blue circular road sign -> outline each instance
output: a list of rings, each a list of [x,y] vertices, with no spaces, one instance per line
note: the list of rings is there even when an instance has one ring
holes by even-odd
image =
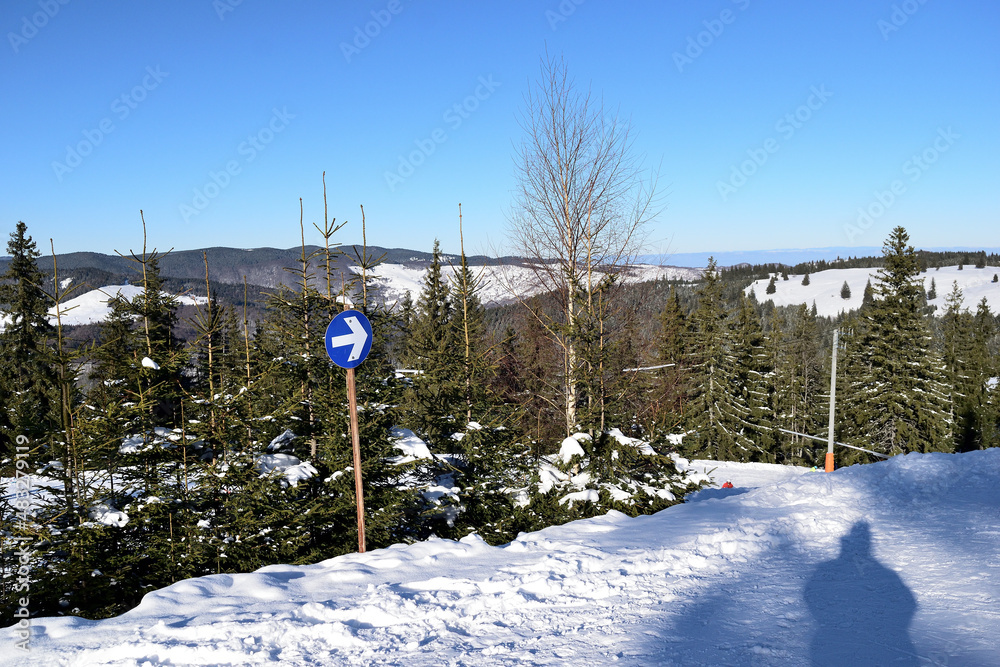
[[[371,324],[364,314],[356,310],[347,310],[336,316],[327,327],[325,338],[327,352],[331,360],[340,367],[350,369],[359,366],[367,357],[371,349],[373,335]]]

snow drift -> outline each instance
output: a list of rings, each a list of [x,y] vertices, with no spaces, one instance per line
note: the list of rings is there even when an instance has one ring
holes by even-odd
[[[139,607],[119,617],[98,622],[69,617],[32,619],[32,652],[0,651],[0,665],[516,665],[617,664],[634,665],[720,665],[997,664],[996,640],[1000,627],[1000,449],[956,455],[911,454],[830,474],[762,464],[691,462],[694,471],[736,484],[734,489],[709,488],[658,514],[632,519],[616,513],[523,535],[508,545],[492,548],[474,535],[457,542],[438,540],[339,557],[310,566],[276,565],[248,574],[211,576],[183,581],[145,596]]]

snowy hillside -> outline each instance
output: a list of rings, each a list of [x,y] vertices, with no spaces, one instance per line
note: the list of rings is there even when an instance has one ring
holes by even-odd
[[[107,318],[111,310],[107,301],[115,295],[120,295],[130,300],[143,293],[143,288],[135,285],[111,285],[88,291],[65,301],[61,307],[62,314],[61,319],[63,324],[72,326],[96,323]],[[205,297],[183,295],[174,297],[179,305],[194,305],[208,302]],[[52,307],[49,311],[51,321],[55,323],[56,308]],[[0,319],[0,328],[4,322]]]
[[[759,302],[771,301],[777,306],[805,304],[810,306],[815,302],[819,316],[831,317],[860,308],[865,286],[869,278],[875,286],[877,269],[851,268],[847,269],[832,269],[810,274],[810,285],[802,286],[803,275],[789,275],[787,282],[778,276],[775,293],[768,295],[766,289],[769,281],[765,279],[756,280],[744,291],[749,294],[751,288]],[[1000,283],[992,282],[993,276],[1000,273],[1000,267],[988,267],[979,270],[967,264],[962,271],[955,266],[930,269],[920,275],[924,282],[925,291],[930,289],[932,278],[935,282],[937,298],[928,302],[938,307],[936,314],[940,315],[944,310],[945,297],[949,294],[955,281],[963,291],[964,306],[973,312],[981,299],[985,296],[993,313],[1000,311]],[[843,299],[840,292],[846,280],[851,291],[851,299]]]
[[[761,464],[691,462],[690,467],[734,483],[735,489],[709,488],[656,515],[631,519],[617,513],[520,536],[507,546],[491,547],[474,535],[457,542],[438,540],[339,557],[311,566],[272,565],[253,573],[188,579],[147,595],[137,609],[100,623],[67,617],[31,619],[31,653],[15,651],[10,629],[0,665],[597,665],[918,665],[996,665],[1000,616],[1000,449],[958,455],[910,454],[882,463],[841,469],[832,474]]]
[[[470,266],[474,275],[481,279],[480,299],[486,305],[503,303],[513,300],[505,284],[512,283],[521,295],[531,295],[540,291],[531,287],[533,275],[529,268],[515,265],[505,267],[495,266]],[[388,263],[379,265],[376,270],[378,285],[388,303],[402,300],[408,290],[416,301],[422,287],[422,281],[428,269]],[[644,264],[631,267],[627,282],[634,283],[662,279],[685,280],[698,280],[702,274],[702,270],[677,267],[648,265]],[[450,279],[454,276],[452,267],[446,267],[443,273]],[[356,272],[358,267],[352,267]]]

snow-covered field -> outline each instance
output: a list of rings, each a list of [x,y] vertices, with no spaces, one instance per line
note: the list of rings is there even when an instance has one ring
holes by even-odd
[[[63,302],[60,307],[62,324],[71,326],[97,323],[102,321],[110,315],[111,310],[108,304],[109,299],[116,295],[120,295],[130,300],[143,293],[143,288],[135,285],[111,285],[87,291]],[[179,305],[194,305],[208,303],[205,297],[186,295],[171,295],[164,293],[165,295],[174,297]],[[49,319],[55,324],[56,309],[49,309]],[[64,289],[69,283],[64,280],[61,285]],[[0,329],[4,324],[4,319],[0,319]]]
[[[810,307],[815,302],[819,316],[831,317],[860,308],[866,283],[870,279],[875,286],[877,269],[852,268],[848,269],[832,269],[810,274],[810,285],[802,286],[803,275],[789,275],[789,280],[785,281],[778,275],[775,294],[766,294],[768,279],[757,280],[744,290],[748,294],[753,290],[758,301],[762,302],[770,300],[777,306],[805,304]],[[956,280],[963,293],[965,308],[974,313],[980,300],[985,297],[993,313],[1000,311],[1000,283],[992,282],[993,276],[1000,273],[1000,267],[977,269],[968,264],[960,271],[956,265],[936,270],[932,268],[921,274],[925,290],[930,290],[932,278],[936,287],[936,298],[928,303],[937,306],[936,314],[941,315],[945,308],[945,300]],[[846,280],[851,291],[851,299],[844,299],[840,297],[842,286]]]
[[[513,301],[509,286],[513,286],[520,296],[529,296],[540,291],[532,288],[533,274],[529,268],[513,265],[509,266],[471,266],[470,270],[481,281],[480,300],[486,305]],[[401,301],[409,290],[415,302],[420,292],[426,269],[397,264],[381,264],[376,269],[377,281],[387,302]],[[660,279],[697,280],[701,277],[701,270],[678,267],[644,265],[631,266],[627,282],[634,283]],[[443,273],[449,280],[453,280],[453,267],[445,267]]]
[[[760,464],[691,462],[694,472],[710,472],[718,485],[731,479],[735,489],[708,488],[660,514],[632,519],[616,513],[524,535],[508,545],[492,548],[473,535],[458,542],[439,540],[340,557],[310,566],[273,565],[253,573],[188,579],[146,596],[139,608],[100,623],[73,618],[33,619],[31,653],[15,651],[10,629],[0,665],[475,665],[997,665],[1000,618],[1000,449],[957,455],[913,454],[827,473]]]

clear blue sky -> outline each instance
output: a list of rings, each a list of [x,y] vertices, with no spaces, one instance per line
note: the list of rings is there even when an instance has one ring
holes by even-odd
[[[64,0],[6,0],[0,7],[0,110],[0,214],[6,234],[22,219],[41,247],[53,236],[57,252],[125,250],[141,246],[140,208],[144,210],[152,245],[182,249],[217,245],[290,247],[298,243],[299,196],[303,198],[307,225],[322,218],[321,172],[326,171],[331,215],[351,223],[337,238],[348,244],[361,239],[359,203],[365,206],[370,244],[428,250],[437,236],[448,253],[458,250],[457,204],[464,204],[467,249],[477,253],[501,246],[514,178],[512,146],[521,136],[516,115],[545,50],[565,57],[574,78],[632,121],[647,166],[660,166],[664,210],[651,227],[652,251],[685,252],[881,244],[891,227],[904,224],[917,246],[1000,246],[1000,5],[982,0],[844,0],[833,3],[749,0],[604,2],[593,0],[475,2],[194,0],[147,2]],[[426,148],[412,172],[399,166],[421,143]],[[877,215],[858,226],[859,207]],[[366,28],[376,36],[354,40]],[[386,173],[406,176],[388,184]]]

